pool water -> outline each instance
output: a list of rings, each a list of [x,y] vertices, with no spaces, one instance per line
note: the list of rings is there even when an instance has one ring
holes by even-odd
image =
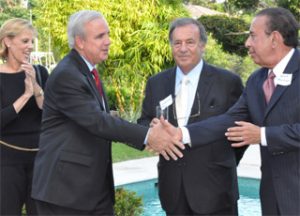
[[[246,216],[250,215],[253,216],[257,216],[261,215],[259,196],[258,192],[259,190],[259,180],[255,179],[245,178],[239,178],[239,184],[240,198],[238,203],[239,215],[242,216]],[[160,205],[160,202],[158,196],[158,190],[155,184],[158,181],[155,179],[151,180],[135,183],[124,185],[123,187],[129,190],[134,191],[139,195],[143,197],[144,209],[143,216],[164,216],[165,214]]]

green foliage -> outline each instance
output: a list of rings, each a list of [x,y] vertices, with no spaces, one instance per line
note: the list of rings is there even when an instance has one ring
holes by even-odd
[[[116,200],[114,208],[116,216],[137,216],[141,215],[143,211],[142,207],[143,205],[142,198],[138,196],[137,195],[135,192],[123,189],[124,188],[117,188],[115,194]]]
[[[173,63],[168,41],[168,25],[175,17],[188,16],[180,0],[147,0],[143,1],[129,0],[104,0],[100,1],[88,0],[84,1],[74,0],[39,0],[40,7],[34,12],[44,18],[37,20],[36,25],[43,29],[51,34],[55,54],[60,58],[66,54],[69,50],[67,43],[66,27],[68,18],[73,12],[83,9],[91,9],[101,11],[108,21],[111,31],[111,43],[109,59],[100,68],[101,74],[108,89],[110,96],[114,95],[115,101],[113,105],[117,107],[120,112],[136,113],[140,108],[146,81],[148,77],[160,71]]]
[[[210,35],[209,34],[208,42],[206,46],[206,50],[204,55],[204,59],[209,63],[229,70],[238,74],[239,74],[244,82],[248,79],[249,76],[257,67],[249,57],[244,57],[234,54],[230,54],[226,53],[222,50],[222,46],[216,42],[216,40]]]
[[[16,1],[8,1],[0,0],[0,26],[7,20],[13,18],[20,18],[29,19],[29,12],[26,8],[22,8]]]
[[[244,20],[240,18],[230,17],[223,15],[216,15],[212,16],[202,16],[198,19],[203,23],[208,33],[212,33],[213,37],[221,44],[224,50],[230,53],[234,53],[241,56],[247,56],[247,51],[244,45],[245,41],[247,37],[247,32],[249,28],[249,24],[244,21]]]
[[[300,24],[300,1],[298,0],[275,0],[277,1],[277,5],[280,7],[286,8],[287,9],[291,11],[298,21]]]
[[[32,9],[36,7],[37,3],[38,0],[29,0],[28,3],[27,8],[21,5],[19,0],[0,0],[0,26],[7,20],[13,18],[21,18],[29,20],[33,20],[33,21],[38,18],[35,14],[32,14],[30,9]],[[37,31],[39,32],[39,36],[44,33],[39,29],[37,27]],[[38,43],[39,46],[44,45],[44,43]]]
[[[245,10],[251,10],[256,9],[260,1],[258,0],[228,0],[228,3],[233,5],[235,8]]]

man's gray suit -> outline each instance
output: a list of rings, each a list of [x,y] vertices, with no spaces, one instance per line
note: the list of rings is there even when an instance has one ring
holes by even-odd
[[[158,178],[159,196],[163,209],[168,212],[172,212],[180,202],[179,199],[185,193],[189,204],[193,211],[201,213],[212,213],[230,207],[235,206],[238,196],[235,153],[224,136],[210,145],[207,145],[202,148],[192,149],[188,147],[183,151],[184,157],[176,161],[167,161],[161,156],[158,164],[159,180]],[[219,68],[217,68],[204,62],[188,124],[206,119],[206,118],[224,113],[236,102],[242,92],[243,88],[241,80],[238,76]],[[160,101],[171,95],[174,99],[176,68],[174,67],[158,74],[150,78],[147,83],[141,118],[137,122],[147,126],[156,115],[156,106],[158,106]],[[175,100],[173,105],[169,106],[169,122],[177,127],[177,121],[174,117],[175,109]]]
[[[102,203],[114,202],[114,189],[112,169],[111,148],[111,140],[130,143],[134,147],[140,149],[144,148],[144,141],[148,128],[126,122],[118,118],[115,118],[109,115],[109,109],[105,97],[106,113],[104,110],[101,97],[98,92],[91,74],[86,64],[74,48],[58,65],[49,77],[45,93],[45,99],[43,112],[42,129],[39,146],[40,149],[36,157],[32,191],[32,197],[37,200],[73,209],[84,210],[93,210],[96,206],[101,207]]]

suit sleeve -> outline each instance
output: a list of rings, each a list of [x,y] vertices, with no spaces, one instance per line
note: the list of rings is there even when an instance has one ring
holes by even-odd
[[[41,73],[42,85],[41,87],[44,89],[45,89],[46,82],[49,76],[48,70],[43,66],[41,65],[39,65]]]
[[[128,143],[139,149],[144,149],[144,144],[143,144],[148,128],[140,125],[133,124],[119,118],[110,115],[101,109],[101,107],[98,101],[93,94],[91,87],[87,79],[83,74],[69,70],[66,72],[59,73],[47,89],[48,90],[49,98],[55,99],[55,101],[51,101],[52,104],[56,104],[58,110],[67,118],[66,121],[71,121],[83,129],[86,130],[92,135],[109,140]]]
[[[266,136],[268,145],[268,149],[273,153],[283,153],[291,151],[299,151],[300,149],[300,123],[297,123],[293,124],[285,124],[278,126],[276,126],[266,127]]]
[[[230,98],[230,107],[232,107],[237,101],[241,95],[243,91],[244,87],[243,86],[242,81],[239,76],[234,76],[236,77],[233,84],[232,83],[232,88],[230,92],[231,97]],[[243,146],[245,147],[233,148],[234,150],[236,161],[237,165],[238,165],[244,154],[244,153],[248,147],[249,146]]]
[[[248,121],[249,119],[248,112],[246,88],[238,100],[226,113],[206,119],[206,120],[187,125],[191,140],[192,148],[199,147],[221,140],[224,140],[225,136],[225,132],[227,131],[227,128],[234,126],[234,122],[238,120],[241,121]]]

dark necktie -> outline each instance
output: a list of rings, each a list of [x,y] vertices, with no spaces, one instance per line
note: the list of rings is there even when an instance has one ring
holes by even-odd
[[[263,88],[264,93],[265,97],[265,99],[267,103],[268,104],[273,93],[275,89],[274,78],[275,78],[275,74],[271,71],[268,76],[266,80],[264,81]]]
[[[98,72],[95,68],[90,72],[93,74],[96,86],[101,97],[103,97],[103,91],[101,83]]]

